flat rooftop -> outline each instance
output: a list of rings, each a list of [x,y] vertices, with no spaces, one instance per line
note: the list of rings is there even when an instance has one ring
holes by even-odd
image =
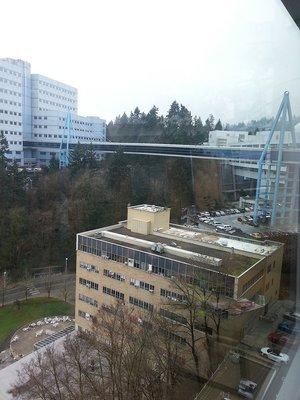
[[[144,211],[154,213],[162,212],[165,211],[165,207],[159,206],[154,205],[142,204],[143,205],[131,206],[128,208],[134,209],[140,211]]]
[[[274,252],[281,244],[273,242],[263,243],[253,240],[242,239],[237,237],[230,237],[217,233],[201,230],[196,228],[192,229],[170,224],[169,229],[163,231],[159,231],[146,235],[134,232],[126,227],[126,221],[116,225],[82,233],[79,235],[97,238],[112,243],[158,255],[157,253],[152,253],[151,248],[151,243],[159,243],[167,247],[170,251],[166,250],[161,256],[210,270],[219,271],[232,276],[239,276],[255,264],[260,260]],[[208,260],[202,259],[207,256]],[[222,265],[218,265],[218,260]]]

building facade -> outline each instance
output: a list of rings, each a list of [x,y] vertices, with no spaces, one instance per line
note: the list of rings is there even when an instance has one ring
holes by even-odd
[[[106,121],[95,116],[85,117],[78,115],[78,102],[77,89],[73,87],[38,74],[31,74],[31,68],[30,63],[20,60],[6,58],[0,60],[0,130],[7,138],[9,149],[7,155],[8,159],[16,162],[21,166],[38,166],[47,165],[52,157],[58,157],[60,145],[67,128],[66,121],[69,112],[72,122],[72,137],[70,143],[85,143],[102,142],[106,140]]]
[[[76,295],[76,328],[87,330],[91,329],[91,318],[97,314],[99,309],[107,309],[118,301],[139,311],[151,311],[155,309],[162,313],[168,313],[164,304],[169,300],[177,302],[184,301],[184,297],[174,285],[174,280],[180,277],[191,283],[196,279],[208,288],[213,288],[217,281],[222,294],[222,302],[230,303],[232,318],[238,315],[238,321],[244,323],[244,310],[255,311],[276,300],[279,294],[283,246],[274,242],[262,243],[255,241],[187,228],[169,223],[170,210],[164,207],[142,205],[128,207],[128,220],[115,225],[83,233],[77,234]]]

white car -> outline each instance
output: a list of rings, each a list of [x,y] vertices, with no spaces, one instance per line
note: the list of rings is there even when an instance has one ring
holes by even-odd
[[[289,356],[286,354],[275,351],[272,349],[268,347],[263,347],[265,348],[261,348],[261,354],[266,357],[273,361],[281,363],[282,362],[286,364],[287,364],[289,360]]]

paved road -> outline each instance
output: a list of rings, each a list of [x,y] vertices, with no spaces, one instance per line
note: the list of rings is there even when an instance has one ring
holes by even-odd
[[[67,300],[70,302],[74,301],[75,285],[75,274],[68,274],[67,276],[61,274],[57,275],[53,275],[51,278],[51,297],[58,297],[62,298],[66,279],[66,284],[68,295]],[[47,277],[40,277],[34,279],[28,283],[28,297],[35,297],[46,296],[48,295],[45,282],[47,279]],[[24,300],[26,296],[25,297],[25,292],[26,284],[23,282],[18,282],[15,287],[7,288],[5,295],[5,304],[13,302],[16,300]],[[2,303],[2,291],[0,295]]]

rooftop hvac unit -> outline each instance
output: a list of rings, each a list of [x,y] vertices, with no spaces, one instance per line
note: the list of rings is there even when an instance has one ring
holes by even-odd
[[[220,245],[226,247],[228,245],[228,241],[226,239],[220,238],[218,242],[219,242]]]
[[[151,249],[152,251],[160,254],[164,252],[164,248],[163,244],[159,243],[154,243],[151,245]]]

